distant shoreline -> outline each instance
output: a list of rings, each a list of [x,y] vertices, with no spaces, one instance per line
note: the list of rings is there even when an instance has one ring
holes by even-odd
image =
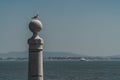
[[[120,61],[120,58],[104,57],[44,57],[44,61]],[[20,57],[14,58],[10,57],[2,58],[1,56],[0,61],[28,61],[28,58],[24,57]]]

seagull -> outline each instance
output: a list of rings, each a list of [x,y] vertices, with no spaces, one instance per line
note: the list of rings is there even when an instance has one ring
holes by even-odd
[[[39,15],[37,14],[36,16],[32,17],[32,19],[38,19]]]

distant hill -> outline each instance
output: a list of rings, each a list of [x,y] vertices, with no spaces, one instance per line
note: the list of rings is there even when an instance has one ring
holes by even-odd
[[[46,52],[44,51],[43,53],[44,57],[64,57],[68,56],[73,57],[79,57],[77,56],[82,57],[94,57],[92,56],[88,56],[75,53],[63,52]],[[24,58],[28,58],[28,52],[26,51],[27,52],[24,51],[22,52],[14,52],[4,53],[0,53],[0,57],[5,58],[7,57],[8,59],[8,57],[13,58],[19,58],[17,57]],[[107,57],[116,58],[120,58],[120,55],[115,55],[111,56],[105,56]]]
[[[27,58],[28,57],[28,53],[26,52],[11,52],[7,53],[0,53],[0,57],[5,58],[9,57],[12,58],[18,58],[16,57]]]
[[[120,58],[120,55],[116,55],[112,56],[108,56],[110,57],[113,58]]]
[[[45,56],[49,57],[47,56],[52,57],[60,57],[67,56],[72,56],[73,57],[84,56],[79,54],[74,53],[62,52],[44,52],[44,56]]]
[[[84,56],[82,55],[77,54],[73,53],[61,52],[44,52],[43,56],[44,54],[44,57],[56,57],[69,56],[77,57],[78,56]],[[8,53],[0,53],[0,57],[5,58],[9,57],[12,58],[19,58],[17,57],[24,58],[28,58],[28,52],[10,52]]]

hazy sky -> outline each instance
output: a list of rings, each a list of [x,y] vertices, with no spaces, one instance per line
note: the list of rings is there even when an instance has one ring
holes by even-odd
[[[119,55],[120,53],[120,0],[1,0],[0,3],[0,53],[3,53],[15,51],[26,51],[28,48],[27,39],[31,37],[32,35],[28,28],[28,25],[31,20],[31,17],[37,14],[41,15],[40,16],[40,20],[41,20],[43,24],[43,28],[41,32],[39,33],[41,37],[43,37],[45,42],[44,47],[44,51],[52,51],[69,52],[81,54],[85,55],[98,56],[115,55]]]

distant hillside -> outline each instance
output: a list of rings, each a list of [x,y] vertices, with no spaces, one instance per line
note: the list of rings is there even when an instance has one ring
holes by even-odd
[[[120,58],[120,55],[115,55],[113,56],[109,56],[112,58]]]
[[[74,53],[62,52],[44,52],[44,56],[45,56],[49,57],[47,56],[52,57],[58,57],[67,56],[71,56],[75,57],[80,56],[84,56],[79,54]]]
[[[80,56],[84,56],[82,55],[77,54],[73,53],[61,52],[44,52],[44,57],[55,57],[68,56],[73,56],[75,57]],[[21,57],[22,58],[27,58],[28,56],[28,52],[10,52],[8,53],[0,53],[0,57],[4,58],[8,57],[13,58]]]
[[[8,57],[13,58],[21,57],[22,58],[27,58],[28,57],[28,53],[26,52],[11,52],[7,53],[0,53],[0,57],[4,58]]]

